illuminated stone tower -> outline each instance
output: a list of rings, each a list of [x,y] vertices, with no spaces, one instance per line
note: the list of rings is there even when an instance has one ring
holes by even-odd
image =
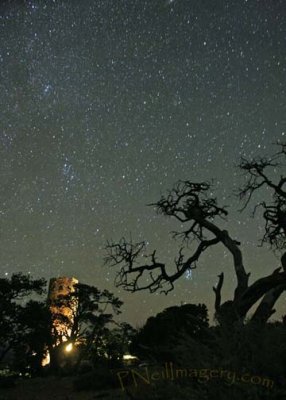
[[[77,308],[77,301],[74,299],[69,299],[67,296],[75,291],[74,285],[78,283],[77,279],[73,277],[59,277],[50,279],[49,289],[48,294],[48,298],[50,305],[50,310],[52,314],[54,314],[53,322],[54,334],[58,337],[60,341],[67,341],[71,333],[71,327],[73,323],[74,314]],[[60,318],[62,315],[66,321],[65,321]]]
[[[71,334],[71,330],[73,323],[75,313],[78,305],[76,299],[70,298],[67,296],[75,291],[74,285],[78,283],[77,279],[73,277],[60,277],[56,278],[51,278],[49,284],[48,297],[48,301],[52,318],[52,324],[51,332],[54,340],[53,341],[52,349],[46,349],[46,352],[42,361],[42,366],[44,367],[50,364],[51,360],[51,356],[50,351],[52,351],[54,355],[57,354],[58,365],[63,364],[63,359],[62,361],[56,351],[61,343],[68,341]],[[72,348],[73,344],[68,344],[65,351],[69,352]],[[65,319],[61,318],[62,315]]]

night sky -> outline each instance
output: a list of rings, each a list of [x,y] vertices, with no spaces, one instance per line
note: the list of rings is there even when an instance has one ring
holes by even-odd
[[[237,211],[241,205],[233,193],[244,180],[236,166],[242,156],[250,158],[275,152],[274,142],[285,140],[286,124],[286,13],[285,0],[49,0],[43,1],[1,0],[0,12],[0,276],[10,276],[14,272],[29,272],[35,277],[76,276],[80,281],[113,291],[125,302],[121,319],[140,326],[148,317],[171,305],[179,305],[183,302],[205,302],[212,313],[214,298],[212,288],[220,272],[225,271],[224,300],[231,299],[235,282],[231,259],[221,246],[209,250],[202,258],[193,274],[179,280],[174,291],[167,296],[145,292],[132,294],[116,290],[113,284],[114,270],[103,266],[104,247],[108,239],[118,240],[121,236],[132,237],[134,241],[148,240],[150,253],[156,248],[159,259],[171,265],[180,243],[174,242],[168,232],[179,227],[175,223],[158,215],[147,204],[155,201],[180,178],[196,181],[214,180],[213,190],[221,205],[229,205],[228,222],[218,222],[221,227],[226,226],[232,236],[241,241],[246,271],[252,271],[251,280],[272,272],[279,264],[279,258],[266,247],[258,248],[264,225],[259,214],[252,220],[250,208],[242,213]],[[285,311],[285,295],[279,300],[277,317]]]

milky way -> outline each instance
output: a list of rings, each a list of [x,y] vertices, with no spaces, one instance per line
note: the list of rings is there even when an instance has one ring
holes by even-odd
[[[251,271],[253,279],[271,272],[280,262],[267,248],[256,248],[264,228],[260,217],[250,218],[250,210],[238,213],[239,204],[233,193],[242,181],[237,165],[241,156],[250,158],[275,152],[272,143],[285,139],[286,123],[286,12],[284,0],[199,0],[148,0],[1,1],[0,10],[1,41],[0,46],[0,172],[1,182],[0,213],[0,276],[18,271],[29,272],[34,276],[72,275],[84,282],[114,291],[125,302],[122,319],[140,325],[149,316],[168,306],[185,302],[205,302],[212,310],[213,298],[212,288],[222,270],[227,275],[223,295],[226,300],[231,294],[235,283],[231,259],[221,246],[204,254],[194,273],[178,281],[175,290],[168,295],[130,294],[116,290],[113,285],[114,271],[103,266],[105,240],[131,236],[135,240],[148,240],[150,251],[156,248],[158,257],[171,264],[180,243],[173,243],[168,232],[177,227],[172,222],[156,215],[153,208],[145,205],[155,201],[180,178],[194,181],[213,180],[213,190],[223,205],[229,205],[228,223],[221,221],[220,226],[226,226],[232,236],[241,241],[246,270]],[[278,309],[282,308],[285,298],[281,298]]]

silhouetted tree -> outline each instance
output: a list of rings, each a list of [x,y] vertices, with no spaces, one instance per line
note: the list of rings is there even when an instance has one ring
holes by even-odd
[[[42,372],[42,362],[47,353],[47,351],[52,342],[51,329],[51,316],[49,308],[46,301],[39,302],[41,301],[30,300],[23,308],[18,317],[18,321],[22,329],[22,338],[21,343],[18,344],[16,348],[16,354],[17,356],[13,365],[19,367],[15,369],[21,369],[20,366],[24,371],[28,367],[30,372],[34,375]]]
[[[239,190],[239,195],[244,204],[243,209],[248,205],[254,193],[259,191],[263,188],[267,188],[271,195],[271,200],[267,202],[263,201],[257,204],[254,208],[254,214],[258,208],[263,208],[263,217],[265,221],[265,231],[260,244],[269,244],[273,249],[282,251],[281,263],[283,272],[280,273],[280,277],[286,270],[286,176],[281,175],[277,183],[271,178],[271,172],[283,165],[286,165],[281,162],[282,158],[286,159],[286,143],[280,145],[280,151],[271,157],[255,159],[250,161],[243,159],[239,165],[240,169],[244,171],[246,175],[246,184]],[[256,310],[253,319],[257,321],[261,321],[265,322],[275,311],[274,306],[277,300],[285,289],[285,281],[280,284],[274,283],[271,289],[267,291]],[[279,272],[281,269],[275,271]]]
[[[20,273],[11,275],[11,278],[0,278],[0,344],[0,362],[10,350],[14,350],[18,345],[25,345],[25,340],[28,328],[24,319],[24,315],[28,315],[27,310],[30,306],[24,304],[25,298],[33,293],[40,295],[44,293],[46,284],[45,279],[33,279],[28,275]],[[32,313],[29,317],[33,318]]]
[[[122,365],[123,355],[129,352],[131,341],[136,333],[137,332],[132,326],[127,323],[119,323],[115,328],[111,329],[106,329],[104,333],[100,338],[100,342],[96,349],[95,347],[94,357],[94,361],[96,365],[98,361],[103,362],[107,361],[109,367],[114,367]]]
[[[174,237],[181,238],[183,242],[175,262],[174,271],[170,273],[165,264],[157,260],[156,251],[146,257],[147,261],[142,264],[141,261],[146,247],[145,242],[133,243],[123,238],[117,243],[111,242],[106,245],[107,252],[106,263],[112,266],[119,267],[115,280],[115,285],[129,291],[148,290],[152,293],[158,290],[167,294],[174,288],[175,281],[192,269],[196,268],[200,257],[205,251],[218,244],[222,244],[228,252],[232,255],[234,270],[236,277],[236,286],[232,300],[221,303],[221,291],[224,279],[224,274],[220,273],[218,284],[214,287],[216,316],[220,322],[232,323],[238,320],[243,321],[251,307],[260,299],[260,303],[252,318],[264,322],[274,313],[273,306],[286,286],[286,255],[285,250],[286,228],[286,177],[282,175],[276,184],[268,175],[269,170],[280,167],[286,155],[286,144],[280,144],[280,151],[271,157],[248,161],[243,159],[238,167],[246,173],[246,183],[239,191],[240,198],[245,201],[243,208],[247,206],[254,192],[266,186],[272,195],[272,200],[269,204],[265,202],[256,205],[264,208],[265,234],[262,241],[268,243],[276,249],[284,251],[281,260],[282,268],[277,268],[269,275],[261,278],[250,284],[249,280],[250,272],[246,272],[240,247],[240,242],[227,231],[220,228],[217,219],[226,217],[228,213],[225,207],[220,205],[215,197],[210,194],[211,185],[206,182],[179,181],[170,191],[157,202],[152,204],[160,214],[176,219],[186,229],[174,233]],[[184,242],[188,244],[187,251],[183,246]],[[193,250],[187,257],[184,252]]]
[[[33,294],[41,295],[45,293],[46,281],[42,279],[33,279],[28,275],[19,274],[12,274],[10,279],[6,278],[0,279],[0,362],[10,350],[15,353],[14,366],[19,370],[24,370],[29,366],[30,371],[36,373],[40,371],[43,358],[48,349],[51,357],[51,370],[58,370],[60,359],[63,359],[65,354],[64,349],[68,342],[76,343],[82,351],[78,353],[76,366],[83,357],[99,344],[104,334],[109,331],[108,324],[114,322],[113,315],[118,314],[123,303],[108,290],[100,290],[93,286],[82,284],[76,284],[72,293],[58,298],[57,302],[59,306],[70,307],[69,317],[61,312],[51,313],[50,302],[31,300],[27,297]],[[62,330],[58,331],[56,327],[60,322]],[[109,307],[111,312],[107,312]]]
[[[180,337],[186,337],[191,338],[198,342],[197,346],[205,341],[209,338],[210,334],[208,330],[209,325],[208,320],[208,312],[205,304],[185,304],[185,305],[169,307],[155,316],[149,318],[144,326],[135,336],[132,343],[132,351],[141,358],[150,358],[155,357],[159,361],[176,361],[173,357],[175,352],[174,350],[179,343]]]
[[[69,318],[62,314],[53,314],[51,320],[63,323],[66,329],[58,336],[57,329],[53,328],[53,342],[50,348],[51,360],[52,368],[58,369],[59,365],[59,359],[63,351],[63,347],[67,345],[68,342],[72,343],[76,343],[80,350],[74,368],[76,369],[82,359],[86,357],[91,353],[91,349],[96,352],[101,345],[102,339],[108,331],[108,324],[113,323],[113,314],[119,314],[123,303],[116,297],[112,293],[107,290],[102,291],[95,287],[89,285],[77,283],[74,287],[74,291],[66,295],[59,296],[57,300],[57,305],[70,308]],[[113,313],[106,312],[109,306]],[[54,327],[54,322],[51,323]]]

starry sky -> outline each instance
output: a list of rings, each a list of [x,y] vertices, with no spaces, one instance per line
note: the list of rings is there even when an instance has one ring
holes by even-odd
[[[121,236],[132,237],[134,241],[148,240],[150,251],[156,248],[159,259],[171,265],[180,244],[172,240],[168,232],[177,228],[175,223],[158,215],[146,204],[157,201],[179,178],[196,181],[213,180],[213,192],[220,200],[220,204],[229,206],[228,222],[219,222],[235,238],[241,241],[246,270],[252,272],[252,280],[269,273],[279,265],[279,258],[267,248],[257,248],[264,224],[260,216],[250,217],[251,209],[238,213],[240,205],[233,193],[244,180],[236,166],[242,156],[250,158],[275,152],[272,143],[286,139],[286,15],[285,0],[9,0],[1,0],[0,11],[0,276],[9,276],[14,272],[30,272],[34,277],[75,276],[81,281],[114,291],[124,302],[122,319],[140,327],[149,316],[169,306],[189,302],[204,302],[213,311],[214,295],[211,288],[217,281],[218,273],[225,271],[224,300],[231,299],[235,282],[231,259],[222,247],[213,248],[203,256],[196,270],[178,281],[175,290],[168,295],[143,293],[132,294],[113,288],[114,270],[103,266],[104,249],[107,239],[119,240]],[[277,305],[278,315],[285,310],[285,295]]]

